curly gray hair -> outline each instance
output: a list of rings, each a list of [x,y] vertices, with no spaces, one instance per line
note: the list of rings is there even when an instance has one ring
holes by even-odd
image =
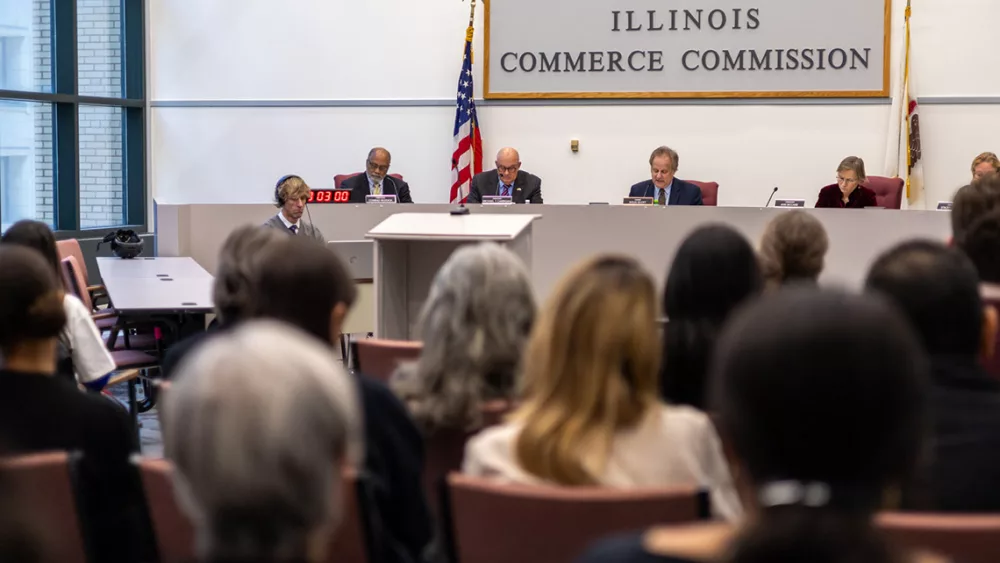
[[[513,399],[523,349],[535,317],[536,307],[527,269],[516,255],[493,242],[461,247],[453,254],[436,275],[420,318],[419,333],[425,345],[418,361],[400,366],[390,381],[393,389],[407,405],[416,422],[427,432],[443,429],[474,429],[482,423],[480,408],[483,402],[498,399]]]

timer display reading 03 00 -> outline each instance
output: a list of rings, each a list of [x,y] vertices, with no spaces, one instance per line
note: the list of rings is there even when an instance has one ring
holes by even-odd
[[[323,204],[326,203],[349,203],[351,190],[325,189],[312,189],[309,194],[307,203]]]

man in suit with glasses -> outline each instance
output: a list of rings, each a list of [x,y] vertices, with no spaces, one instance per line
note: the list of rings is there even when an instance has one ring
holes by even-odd
[[[398,203],[413,203],[408,184],[400,178],[395,178],[388,175],[392,155],[384,148],[376,147],[369,152],[366,162],[366,172],[349,178],[342,183],[341,188],[351,190],[349,203],[366,203],[366,195],[396,195]]]
[[[508,147],[500,150],[496,156],[495,169],[483,172],[473,177],[467,203],[482,203],[482,196],[510,196],[513,203],[543,203],[540,178],[520,169],[521,165],[518,152],[514,149]]]

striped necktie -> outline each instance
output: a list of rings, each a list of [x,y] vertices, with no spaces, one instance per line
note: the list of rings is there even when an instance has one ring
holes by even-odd
[[[504,197],[509,197],[510,195],[510,186],[506,185],[502,185],[502,191],[501,196]]]
[[[660,205],[666,205],[666,195],[665,188],[659,188],[658,202],[656,202]]]

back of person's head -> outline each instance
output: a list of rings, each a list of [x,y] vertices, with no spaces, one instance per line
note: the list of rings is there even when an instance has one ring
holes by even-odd
[[[606,254],[592,259],[572,269],[546,303],[531,333],[525,358],[524,379],[524,403],[515,416],[524,423],[516,445],[517,459],[528,472],[549,481],[567,485],[595,484],[597,479],[588,468],[603,464],[614,433],[637,424],[657,401],[656,374],[658,360],[655,289],[651,278],[633,258]]]
[[[0,243],[0,320],[0,348],[8,361],[12,350],[22,344],[57,338],[67,321],[63,306],[62,286],[51,266],[37,251],[17,244]]]
[[[329,349],[292,327],[273,321],[250,321],[205,343],[183,361],[163,406],[165,456],[174,463],[178,502],[193,521],[198,533],[199,555],[207,560],[301,561],[317,542],[325,543],[340,517],[342,498],[341,470],[360,437],[360,414],[356,391]]]
[[[762,282],[756,254],[747,239],[730,227],[722,225],[709,225],[695,230],[682,243],[670,267],[664,292],[663,312],[669,321],[663,332],[663,361],[660,378],[661,393],[668,402],[704,408],[708,362],[719,330],[732,310],[749,297],[759,292]]]
[[[976,269],[981,282],[996,284],[1000,284],[1000,209],[985,214],[971,224],[960,241],[956,241],[956,245],[970,258]]]
[[[481,423],[480,409],[482,402],[494,399],[511,399],[524,345],[535,317],[535,303],[526,266],[510,251],[492,242],[462,247],[452,254],[434,278],[419,321],[419,336],[424,343],[419,362],[402,366],[393,377],[393,388],[407,404],[416,421],[427,431],[443,428],[470,429]]]
[[[812,563],[893,562],[889,547],[870,521],[888,489],[911,477],[922,448],[925,429],[927,359],[909,325],[891,305],[877,296],[827,292],[804,286],[771,293],[736,314],[723,332],[713,363],[713,400],[720,434],[732,446],[738,465],[754,489],[757,515],[734,542],[729,562],[740,563],[807,561]]]
[[[260,253],[259,266],[253,283],[254,295],[252,308],[254,317],[278,319],[298,327],[330,345],[339,335],[333,333],[339,328],[337,318],[342,319],[356,299],[355,283],[337,256],[322,243],[305,236],[286,236],[271,244]]]
[[[44,223],[32,220],[21,220],[12,225],[0,238],[0,242],[5,243],[16,244],[34,249],[44,258],[61,281],[61,267],[55,237],[51,229]]]
[[[807,212],[795,210],[780,214],[768,224],[761,241],[760,250],[760,261],[763,278],[771,285],[778,286],[788,283],[803,282],[816,282],[823,269],[825,256],[829,246],[828,236],[821,222]]]
[[[959,189],[953,198],[951,214],[952,233],[953,241],[960,246],[966,233],[973,223],[981,217],[1000,207],[1000,174],[989,174]]]
[[[227,324],[233,324],[247,316],[253,299],[252,283],[260,264],[260,256],[270,244],[284,239],[288,236],[279,230],[252,225],[247,225],[234,230],[225,240],[219,254],[217,272],[213,286],[214,303],[221,321]]]
[[[870,268],[866,281],[867,290],[881,293],[901,310],[921,338],[927,352],[932,356],[946,356],[975,357],[981,348],[984,324],[995,324],[995,312],[985,316],[993,319],[993,323],[984,323],[984,307],[979,293],[977,274],[972,262],[962,252],[931,241],[911,241],[895,246],[878,257]]]

